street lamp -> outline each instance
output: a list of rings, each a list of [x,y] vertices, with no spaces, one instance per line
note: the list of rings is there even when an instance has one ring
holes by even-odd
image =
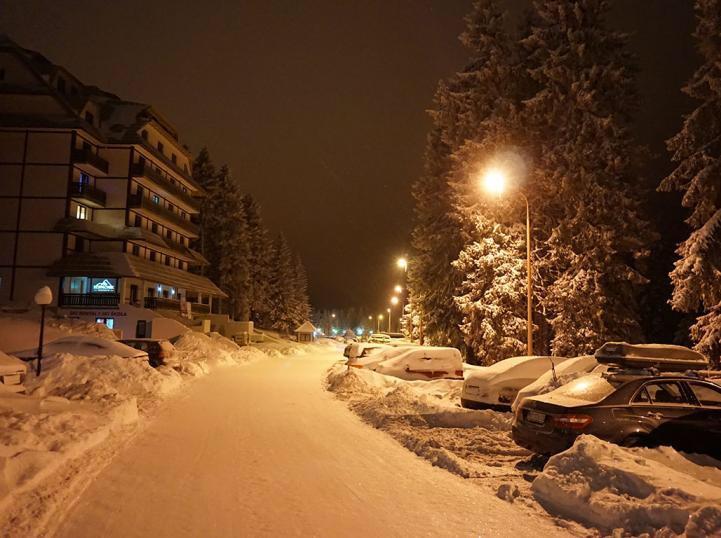
[[[397,259],[397,266],[405,271],[407,270],[408,263],[406,258],[402,257]]]
[[[388,318],[388,332],[391,332],[391,309],[389,308],[387,308]]]
[[[396,285],[394,288],[395,293],[399,294],[402,293],[403,289],[401,285]]]
[[[45,314],[47,305],[51,304],[53,299],[52,292],[48,286],[44,286],[37,291],[34,297],[34,302],[41,307],[41,320],[40,329],[38,350],[36,370],[36,375],[39,376],[41,372],[41,364],[43,349],[44,330]]]
[[[533,331],[532,308],[532,270],[531,247],[531,231],[529,202],[527,196],[519,190],[518,192],[525,202],[526,208],[526,258],[527,280],[527,356],[533,355]],[[491,168],[484,173],[483,182],[483,186],[486,191],[493,195],[500,196],[505,191],[507,181],[506,174],[501,170],[497,168]]]
[[[377,331],[375,332],[380,332],[380,323],[383,319],[383,314],[379,314],[376,319],[377,321]]]

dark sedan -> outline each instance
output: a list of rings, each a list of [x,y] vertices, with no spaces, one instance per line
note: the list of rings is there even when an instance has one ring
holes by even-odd
[[[721,386],[699,378],[682,375],[632,375],[607,373],[584,376],[548,394],[525,399],[517,409],[512,428],[513,439],[519,445],[537,453],[550,454],[562,451],[570,447],[579,434],[588,434],[625,446],[670,446],[688,453],[705,453],[721,459]]]

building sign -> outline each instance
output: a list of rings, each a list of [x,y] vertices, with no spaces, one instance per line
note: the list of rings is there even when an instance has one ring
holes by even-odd
[[[103,281],[95,282],[92,287],[92,293],[114,293],[117,287],[107,279],[101,280]]]

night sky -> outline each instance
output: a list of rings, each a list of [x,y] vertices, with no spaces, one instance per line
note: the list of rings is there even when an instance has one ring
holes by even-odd
[[[193,152],[207,144],[216,163],[228,163],[244,189],[259,199],[271,229],[283,232],[303,258],[310,277],[312,301],[316,308],[358,306],[376,309],[384,305],[399,276],[394,265],[395,256],[405,253],[412,220],[411,183],[421,174],[424,139],[430,123],[424,112],[430,105],[437,81],[462,67],[467,57],[457,39],[471,0],[245,1],[241,2],[151,1],[24,0],[1,5],[0,29],[23,46],[34,49],[67,68],[87,84],[95,84],[126,99],[151,103],[174,123]],[[690,35],[694,23],[691,0],[619,0],[611,20],[617,28],[632,33],[632,50],[638,55],[643,104],[638,116],[639,136],[654,154],[647,180],[654,187],[670,167],[662,141],[678,131],[681,115],[692,106],[679,90],[697,64]],[[652,195],[651,210],[670,246],[683,235],[676,195]],[[518,15],[526,2],[508,0],[509,10]]]

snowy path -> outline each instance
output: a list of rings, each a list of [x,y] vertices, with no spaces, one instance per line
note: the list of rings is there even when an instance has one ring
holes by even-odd
[[[548,522],[534,518],[459,478],[414,456],[386,435],[366,425],[322,388],[323,371],[340,356],[327,354],[315,357],[276,358],[217,372],[196,382],[187,394],[171,403],[89,486],[60,527],[56,536],[152,537],[325,536],[493,536],[562,535],[562,531]]]

